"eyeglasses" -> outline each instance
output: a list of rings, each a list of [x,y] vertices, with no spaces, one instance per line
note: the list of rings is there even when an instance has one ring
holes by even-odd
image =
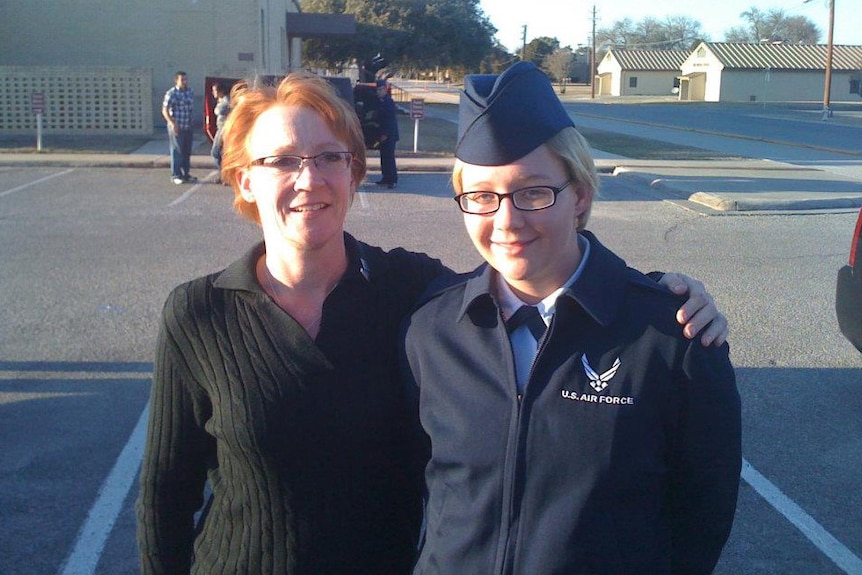
[[[275,155],[259,158],[250,162],[250,166],[260,166],[274,169],[287,174],[299,173],[303,168],[308,166],[309,160],[320,172],[333,173],[345,169],[353,161],[354,153],[345,151],[328,151],[312,156],[286,155]]]
[[[558,194],[571,184],[575,179],[571,179],[558,186],[531,186],[503,194],[487,191],[481,191],[467,192],[459,195],[454,198],[463,213],[478,215],[486,215],[495,213],[499,208],[504,197],[511,197],[514,207],[523,211],[535,211],[545,209],[554,205]]]

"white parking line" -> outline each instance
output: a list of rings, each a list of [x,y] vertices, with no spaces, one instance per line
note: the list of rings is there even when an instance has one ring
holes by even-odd
[[[113,468],[100,489],[96,500],[89,512],[88,516],[77,537],[73,550],[59,571],[60,575],[92,575],[95,571],[105,545],[131,487],[137,475],[143,454],[149,406],[147,403],[128,441],[119,456]]]
[[[367,209],[369,205],[367,195],[364,191],[357,190],[356,195],[359,199],[361,209]]]
[[[195,184],[184,193],[169,204],[169,208],[181,203],[190,197],[197,191],[200,189],[203,184],[212,182],[219,173],[215,171],[211,171],[209,174]]]
[[[820,524],[753,467],[747,460],[743,460],[741,477],[773,507],[801,531],[803,535],[842,570],[849,575],[862,575],[862,560],[823,528]]]
[[[58,575],[92,575],[95,571],[105,545],[139,469],[144,447],[149,404],[144,409],[129,439],[105,482],[101,487],[96,501],[91,508],[86,521],[79,533],[74,547]],[[752,488],[789,521],[812,543],[847,575],[862,575],[862,560],[827,531],[819,523],[752,466],[747,460],[743,460],[741,476]]]
[[[7,190],[0,192],[0,198],[17,192],[25,189],[29,187],[40,183],[66,174],[72,172],[76,168],[71,168],[58,173],[52,174],[20,186]]]

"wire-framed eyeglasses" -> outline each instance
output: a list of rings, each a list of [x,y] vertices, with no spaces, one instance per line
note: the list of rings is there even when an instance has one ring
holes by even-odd
[[[454,198],[462,212],[475,215],[486,215],[495,213],[499,208],[503,198],[510,197],[516,209],[524,211],[535,211],[545,209],[554,205],[558,194],[571,184],[575,179],[571,179],[558,186],[530,186],[502,194],[489,191],[477,191],[462,193]]]
[[[251,161],[249,165],[271,168],[287,174],[294,174],[299,172],[311,162],[320,172],[338,172],[348,167],[354,156],[353,152],[343,151],[325,151],[313,156],[305,156],[282,154],[263,157]]]

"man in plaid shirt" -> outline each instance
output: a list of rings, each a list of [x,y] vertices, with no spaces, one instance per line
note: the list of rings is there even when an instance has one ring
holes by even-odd
[[[181,184],[198,180],[189,174],[192,143],[193,105],[193,92],[188,86],[187,74],[180,70],[175,76],[175,86],[167,91],[163,101],[162,114],[167,123],[167,129],[169,138],[171,157],[171,176],[174,184]]]

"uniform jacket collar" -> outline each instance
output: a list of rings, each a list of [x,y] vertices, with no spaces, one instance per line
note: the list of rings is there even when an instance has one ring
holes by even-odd
[[[585,268],[577,281],[563,293],[558,301],[558,307],[567,297],[573,304],[582,308],[598,323],[603,326],[611,324],[617,315],[624,299],[626,287],[627,266],[625,261],[605,247],[591,232],[583,231],[581,234],[590,242],[591,250]],[[494,271],[489,265],[483,263],[466,282],[462,305],[459,311],[459,319],[470,310],[478,306],[489,306],[498,307],[493,295]]]

